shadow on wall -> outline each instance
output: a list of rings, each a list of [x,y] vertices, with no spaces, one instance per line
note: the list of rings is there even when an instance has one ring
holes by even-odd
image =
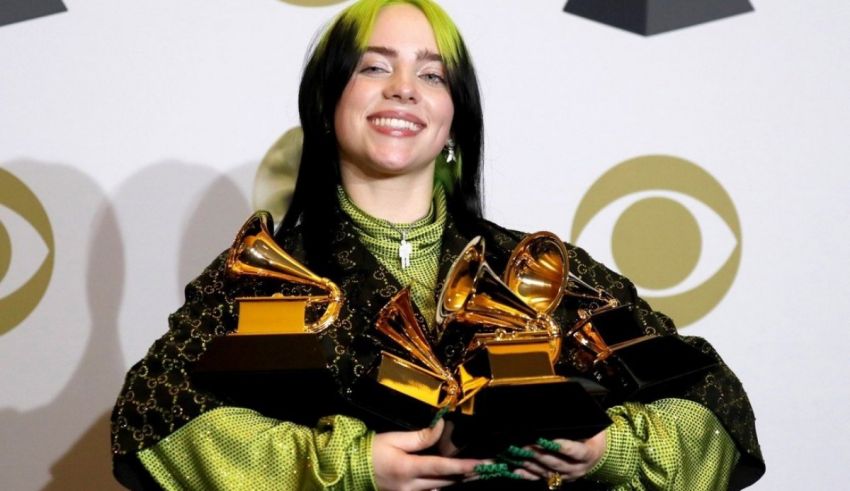
[[[231,244],[240,227],[249,216],[251,212],[250,200],[240,188],[239,182],[244,182],[248,176],[249,181],[240,187],[244,189],[252,183],[258,164],[250,163],[234,169],[227,175],[221,175],[215,178],[200,195],[193,208],[189,207],[188,218],[183,226],[179,249],[180,253],[176,279],[182,299],[182,287],[198,276],[207,265]]]
[[[114,212],[100,188],[88,177],[72,167],[28,161],[19,161],[3,166],[15,173],[17,168],[31,175],[35,167],[40,175],[54,183],[63,207],[49,207],[52,221],[76,224],[86,223],[90,213],[94,215],[93,230],[78,230],[79,235],[91,239],[57,241],[57,260],[83,258],[85,244],[91,244],[84,281],[91,325],[87,331],[88,338],[79,363],[67,383],[48,405],[24,412],[7,409],[0,410],[0,427],[3,433],[3,466],[10,470],[2,472],[5,489],[26,490],[43,481],[46,473],[52,474],[52,481],[43,489],[120,489],[112,482],[107,440],[109,401],[114,399],[116,386],[121,380],[124,364],[119,347],[116,322],[124,279],[123,245]],[[71,319],[80,318],[72,314],[85,306],[57,303],[48,305],[43,302],[37,309],[56,309]],[[32,345],[32,351],[63,349],[62,339],[55,339],[45,346]],[[61,289],[77,287],[75,283],[60,285]],[[68,326],[67,332],[78,333],[77,326]],[[60,250],[65,245],[82,250]],[[68,282],[73,280],[54,277],[54,281]],[[25,324],[20,329],[39,329]],[[91,207],[93,202],[96,211],[79,207]],[[71,302],[77,302],[74,296],[68,295]]]
[[[194,278],[223,250],[227,248],[250,211],[246,195],[256,169],[257,163],[243,165],[226,174],[202,165],[173,161],[161,161],[145,167],[122,183],[112,196],[112,202],[120,221],[121,232],[127,245],[125,250],[128,275],[119,319],[121,348],[129,366],[142,358],[153,341],[166,331],[167,315],[182,305],[184,286]]]
[[[241,189],[249,189],[257,163],[244,164],[225,175],[206,167],[169,162],[151,165],[129,179],[109,198],[90,178],[71,167],[21,161],[3,166],[15,174],[15,169],[26,169],[28,175],[37,167],[41,176],[51,176],[65,193],[63,209],[48,209],[53,221],[85,222],[73,214],[94,214],[91,230],[74,230],[80,236],[73,242],[88,245],[85,287],[91,325],[83,353],[68,382],[48,405],[24,412],[5,408],[0,409],[0,426],[4,448],[0,452],[0,474],[3,488],[19,490],[37,489],[49,472],[50,479],[41,491],[65,489],[121,489],[111,476],[110,413],[127,368],[137,359],[125,360],[122,348],[128,333],[142,330],[144,345],[137,348],[141,353],[167,329],[167,311],[155,311],[150,315],[158,320],[152,325],[138,324],[122,312],[129,308],[145,308],[149,304],[144,295],[132,295],[138,273],[158,264],[162,257],[149,257],[150,263],[132,264],[140,257],[130,252],[142,250],[145,256],[174,254],[175,272],[158,270],[146,281],[170,298],[177,289],[182,300],[182,286],[194,277],[219,253],[228,246],[238,228],[250,212],[249,201]],[[180,232],[167,231],[173,238],[174,246],[155,250],[145,249],[145,237],[162,238],[169,225]],[[61,318],[62,309],[82,309],[83,305],[43,304],[38,309],[60,309],[53,318]],[[49,339],[52,349],[62,349],[62,339]],[[89,197],[85,204],[74,200],[74,195]],[[70,255],[57,254],[57,261],[68,260]],[[166,219],[163,210],[174,211]],[[172,280],[180,286],[167,288]]]
[[[66,424],[61,415],[80,411],[85,414],[99,414],[97,418],[50,468],[51,480],[43,489],[53,491],[71,489],[77,486],[101,490],[122,489],[111,477],[111,455],[108,437],[109,433],[110,405],[115,398],[116,388],[121,382],[124,363],[119,344],[117,318],[120,306],[124,280],[124,248],[116,215],[110,203],[104,202],[95,221],[90,241],[91,246],[86,277],[89,308],[92,318],[91,335],[80,365],[63,392],[49,407],[56,413],[50,420]],[[84,427],[74,426],[80,430]]]

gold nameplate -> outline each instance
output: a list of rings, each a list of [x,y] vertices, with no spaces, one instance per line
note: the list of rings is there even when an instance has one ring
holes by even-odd
[[[381,355],[381,360],[377,374],[377,380],[380,384],[419,400],[434,407],[439,407],[442,388],[445,382],[440,375],[420,367],[388,352],[384,351]]]
[[[239,306],[239,314],[237,330],[234,334],[239,335],[282,334],[306,333],[304,317],[308,297],[285,297],[279,294],[271,297],[248,297],[238,298]]]
[[[555,375],[554,369],[550,358],[551,344],[548,339],[531,340],[527,339],[488,339],[483,341],[482,345],[488,356],[492,380],[497,381],[511,379],[525,379],[541,377],[549,377]]]

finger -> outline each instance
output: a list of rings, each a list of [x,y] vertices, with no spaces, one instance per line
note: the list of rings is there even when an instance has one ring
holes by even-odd
[[[458,480],[444,479],[419,478],[411,481],[411,489],[416,490],[428,490],[439,489],[453,485],[458,483]]]
[[[415,464],[419,476],[437,477],[444,476],[456,476],[473,475],[475,466],[483,463],[483,460],[473,459],[462,459],[433,456],[415,456],[417,460]]]
[[[553,471],[546,467],[535,461],[528,460],[523,463],[523,469],[539,477],[545,477]]]
[[[589,459],[591,452],[589,446],[582,442],[572,440],[560,439],[553,440],[560,445],[560,453],[576,461],[586,461]]]
[[[428,448],[434,445],[439,439],[445,425],[444,420],[440,419],[433,428],[425,428],[416,431],[396,432],[383,433],[384,436],[390,444],[408,453],[414,453]]]
[[[536,462],[552,471],[563,474],[574,475],[583,475],[586,471],[588,467],[587,462],[571,462],[556,455],[546,454],[540,454],[535,457]]]
[[[450,421],[445,421],[445,425],[436,445],[440,456],[453,456],[458,454],[460,450],[454,443],[451,438],[454,428],[454,423]]]
[[[514,473],[520,476],[524,479],[531,480],[541,480],[541,475],[536,474],[529,471],[521,468],[514,470]]]

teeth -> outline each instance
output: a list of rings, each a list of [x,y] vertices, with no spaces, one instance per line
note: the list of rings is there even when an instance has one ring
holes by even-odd
[[[410,121],[405,120],[396,118],[375,118],[372,122],[378,126],[387,127],[394,129],[399,129],[418,130],[421,126],[417,124]]]

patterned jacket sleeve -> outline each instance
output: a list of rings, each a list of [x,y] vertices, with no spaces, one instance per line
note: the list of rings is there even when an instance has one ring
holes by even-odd
[[[144,358],[130,369],[112,414],[112,448],[115,473],[120,482],[133,489],[231,489],[238,483],[251,489],[331,489],[344,486],[353,489],[371,489],[371,434],[359,420],[340,416],[323,418],[314,429],[266,417],[245,408],[231,407],[225,397],[198,387],[191,374],[191,365],[203,355],[210,341],[236,328],[234,297],[264,294],[261,283],[252,281],[229,282],[224,273],[224,258],[222,254],[196,279],[187,286],[185,304],[169,318],[169,331],[152,346]]]
[[[714,419],[720,424],[718,430],[734,443],[740,456],[732,463],[728,487],[732,489],[740,489],[754,483],[764,472],[764,465],[755,430],[755,418],[742,384],[707,341],[699,337],[682,336],[682,340],[714,358],[720,363],[677,395],[677,399],[669,399],[644,405],[630,403],[612,408],[609,412],[616,423],[608,432],[619,432],[619,436],[614,436],[622,448],[638,445],[631,450],[640,451],[653,448],[653,444],[645,444],[653,431],[680,440],[682,454],[677,457],[681,472],[683,462],[697,463],[699,456],[686,454],[715,448],[714,455],[720,464],[728,461],[729,453],[717,446]],[[613,272],[594,260],[580,248],[569,246],[571,267],[583,280],[612,292],[623,303],[630,303],[635,306],[638,320],[646,334],[680,336],[671,318],[652,309],[637,293],[635,286],[627,279]],[[672,401],[691,401],[708,410],[714,418],[705,418],[681,405]],[[705,430],[701,435],[694,435],[682,425],[683,420],[700,421]],[[644,453],[643,469],[650,469],[657,454]],[[631,430],[630,443],[623,443],[626,428]],[[605,474],[604,469],[594,469],[598,477]],[[679,482],[688,482],[687,476],[678,476]],[[678,439],[680,435],[687,436],[685,440]],[[634,486],[626,489],[642,489]],[[642,469],[635,467],[636,473]],[[637,479],[633,473],[632,480]]]

